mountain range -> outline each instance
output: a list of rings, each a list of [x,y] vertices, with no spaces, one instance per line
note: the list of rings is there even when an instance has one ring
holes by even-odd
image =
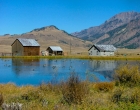
[[[140,13],[136,12],[123,12],[114,16],[100,25],[99,26],[91,27],[87,29],[81,30],[83,31],[71,33],[72,35],[82,39],[85,40],[91,41],[95,44],[111,44],[119,48],[127,48],[132,49],[139,48],[140,46]]]

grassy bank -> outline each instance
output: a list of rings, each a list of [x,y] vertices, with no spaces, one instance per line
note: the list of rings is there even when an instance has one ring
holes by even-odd
[[[1,56],[0,58],[18,58],[33,59],[37,59],[41,58],[44,59],[42,58],[46,59],[44,58],[51,59],[68,59],[66,58],[71,59],[88,59],[103,60],[140,60],[140,56],[103,56],[105,57],[101,56],[82,56],[78,55],[74,56],[75,55],[70,55],[68,56],[13,56],[15,57],[9,56]]]
[[[40,84],[42,85],[36,87],[34,86],[26,86],[18,87],[13,84],[0,84],[0,105],[2,105],[2,103],[10,104],[15,103],[21,103],[22,105],[22,109],[25,110],[125,110],[123,109],[130,110],[138,110],[140,107],[140,95],[139,97],[140,91],[140,72],[138,66],[133,66],[125,65],[127,66],[120,67],[117,69],[114,78],[114,82],[99,82],[95,83],[87,82],[81,82],[79,78],[73,74],[71,76],[67,82],[61,82],[63,83],[57,85],[47,84]]]

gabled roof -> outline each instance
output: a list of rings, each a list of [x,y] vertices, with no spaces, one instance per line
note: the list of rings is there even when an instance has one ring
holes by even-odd
[[[61,47],[57,46],[49,46],[48,49],[49,47],[54,51],[63,51]]]
[[[92,46],[89,50],[94,47],[98,50],[102,52],[105,51],[109,52],[113,52],[117,49],[112,45],[96,45],[96,44]]]
[[[17,40],[24,46],[40,46],[38,42],[34,39],[29,39],[17,38],[19,39],[15,39]],[[13,45],[13,44],[12,43],[12,45]]]

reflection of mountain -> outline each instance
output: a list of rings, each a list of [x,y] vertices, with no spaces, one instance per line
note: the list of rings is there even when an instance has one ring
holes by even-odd
[[[12,66],[13,64],[12,68],[14,72],[15,70],[15,72],[17,75],[22,73],[33,74],[37,66],[38,67],[40,64],[39,59],[24,59],[19,58],[15,59],[12,59]]]
[[[117,63],[113,60],[94,60],[90,62],[90,65],[94,72],[96,72],[102,75],[107,79],[112,80],[113,78],[114,70],[117,66]]]

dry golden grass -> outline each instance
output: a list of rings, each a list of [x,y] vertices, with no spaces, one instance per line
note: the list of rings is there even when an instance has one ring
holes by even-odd
[[[113,81],[112,83],[108,82],[99,82],[101,83],[96,83],[95,85],[95,89],[98,91],[102,91],[107,92],[111,90],[113,90],[114,86],[114,85]]]
[[[79,110],[83,109],[88,110],[105,110],[103,109],[110,110],[114,109],[116,110],[131,109],[129,110],[139,107],[140,101],[139,92],[140,94],[140,88],[138,87],[132,88],[128,87],[116,86],[112,89],[109,91],[104,92],[100,91],[97,91],[95,88],[95,83],[88,83],[87,81],[87,86],[89,89],[88,94],[84,95],[86,96],[82,98],[82,103],[76,104],[78,103],[73,103],[70,105],[63,99],[63,95],[61,89],[62,86],[54,85],[46,85],[44,84],[40,86],[36,87],[30,86],[18,87],[12,84],[10,84],[0,85],[1,89],[0,89],[3,95],[4,101],[5,103],[9,103],[18,102],[23,104],[23,110],[68,110],[72,110],[74,109]]]

